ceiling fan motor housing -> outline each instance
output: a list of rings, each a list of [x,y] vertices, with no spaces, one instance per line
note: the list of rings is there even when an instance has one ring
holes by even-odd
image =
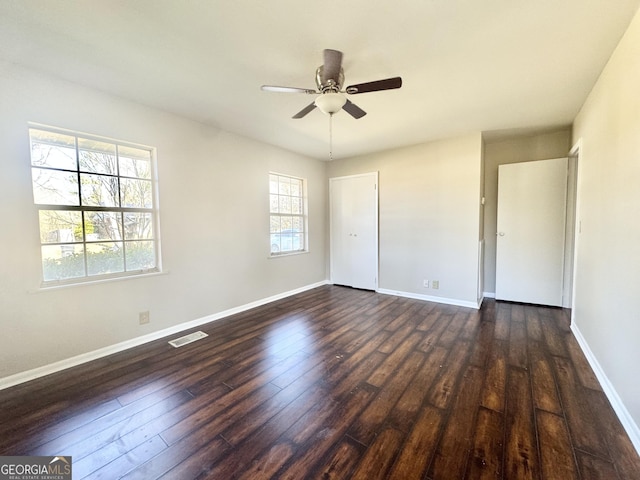
[[[318,90],[324,93],[327,91],[335,92],[339,92],[341,87],[344,82],[344,72],[342,66],[337,79],[330,78],[325,80],[323,84],[323,76],[324,66],[319,66],[316,71],[316,83]]]

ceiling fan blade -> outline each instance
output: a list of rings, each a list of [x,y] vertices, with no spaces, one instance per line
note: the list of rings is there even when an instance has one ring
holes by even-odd
[[[313,102],[292,117],[294,119],[298,119],[302,118],[316,108],[316,106],[314,102]]]
[[[345,91],[349,94],[356,94],[363,93],[400,88],[402,85],[402,80],[400,76],[391,78],[348,86]]]
[[[366,112],[359,107],[350,101],[348,99],[342,108],[353,117],[356,119],[358,119],[366,115]]]
[[[322,77],[321,79],[323,86],[328,80],[333,79],[337,83],[339,83],[339,79],[341,68],[343,54],[339,51],[330,49],[324,49],[324,63],[322,71]]]
[[[282,93],[296,93],[315,94],[320,93],[314,90],[294,87],[288,87],[268,85],[262,85],[260,90],[266,91]]]

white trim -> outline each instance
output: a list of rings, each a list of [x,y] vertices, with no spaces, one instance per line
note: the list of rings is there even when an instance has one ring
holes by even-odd
[[[433,296],[408,292],[398,291],[386,289],[377,289],[376,291],[381,294],[392,295],[408,298],[433,302],[477,309],[481,307],[482,299],[478,302],[467,301],[443,297]]]
[[[5,377],[0,379],[0,390],[4,389],[54,373],[85,363],[147,343],[153,341],[236,314],[315,288],[328,284],[326,280],[272,296],[197,319],[179,324],[162,330],[138,337],[69,358],[47,365]]]
[[[477,307],[471,307],[479,310],[481,308],[484,301],[484,294],[482,297],[478,299],[477,303]]]
[[[611,383],[605,373],[576,324],[572,321],[571,329],[590,365],[600,383],[603,390],[622,425],[625,430],[638,454],[640,454],[640,429],[625,406]]]
[[[569,152],[569,155],[578,155],[582,149],[583,141],[582,137],[580,137],[572,147]]]
[[[578,258],[578,243],[581,230],[580,203],[580,175],[581,161],[580,159],[583,155],[583,139],[581,136],[572,147],[569,152],[569,156],[577,157],[577,167],[575,173],[574,221],[573,250],[572,268],[571,303],[571,324],[574,325],[575,321],[574,315],[576,310],[576,286]]]
[[[483,294],[484,298],[494,298],[495,300],[495,292],[488,292],[484,291]]]

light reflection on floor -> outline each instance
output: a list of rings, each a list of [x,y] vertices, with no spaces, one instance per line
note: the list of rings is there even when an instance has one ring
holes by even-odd
[[[264,334],[264,339],[266,346],[265,352],[267,357],[271,357],[281,360],[301,351],[312,354],[314,350],[310,350],[314,341],[314,334],[307,315],[297,315],[290,320],[285,320],[277,322],[269,331]]]

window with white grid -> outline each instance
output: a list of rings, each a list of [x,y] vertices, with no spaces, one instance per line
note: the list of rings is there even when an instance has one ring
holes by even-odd
[[[270,252],[272,256],[304,252],[308,250],[307,245],[307,222],[305,184],[305,180],[300,178],[272,173],[269,175],[270,215]]]
[[[126,276],[159,271],[159,255],[156,201],[154,190],[154,152],[152,148],[55,129],[29,128],[33,195],[38,212],[43,278],[43,284],[74,283],[102,278]]]

